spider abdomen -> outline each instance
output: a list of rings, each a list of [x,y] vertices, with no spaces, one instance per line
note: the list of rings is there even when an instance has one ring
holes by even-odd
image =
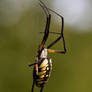
[[[42,58],[42,59],[38,64],[38,74],[36,74],[36,70],[34,66],[33,77],[33,78],[35,82],[36,86],[40,87],[44,85],[48,80],[49,79],[52,67],[52,64],[51,59],[46,58]]]

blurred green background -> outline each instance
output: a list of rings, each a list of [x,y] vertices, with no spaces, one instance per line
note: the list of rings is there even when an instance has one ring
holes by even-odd
[[[43,11],[39,5],[39,1],[37,0],[0,0],[0,92],[30,92],[32,83],[32,70],[33,68],[28,67],[28,64],[33,63],[36,55],[39,44],[41,42],[43,35],[38,33],[41,31],[44,31],[46,19],[45,20],[45,15]],[[66,42],[67,52],[65,55],[59,54],[49,54],[48,57],[52,58],[53,64],[53,68],[49,82],[45,85],[44,92],[92,92],[92,30],[92,26],[91,28],[92,22],[92,17],[91,19],[92,11],[92,1],[90,0],[61,0],[63,1],[57,0],[44,0],[44,1],[48,7],[49,7],[56,11],[60,14],[64,16],[65,20],[65,25],[64,34]],[[52,21],[51,25],[50,30],[51,31],[59,32],[60,28],[60,21],[59,19],[56,15],[52,14]],[[57,37],[57,35],[50,35],[50,36],[47,43],[48,44],[54,40],[53,38]],[[61,41],[60,42],[52,48],[58,49],[62,49]],[[39,88],[35,88],[35,92],[39,92]]]

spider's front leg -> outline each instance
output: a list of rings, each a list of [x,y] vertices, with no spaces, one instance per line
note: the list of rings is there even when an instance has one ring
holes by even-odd
[[[48,49],[48,53],[58,53],[65,54],[66,53],[66,49],[63,51],[58,50]]]

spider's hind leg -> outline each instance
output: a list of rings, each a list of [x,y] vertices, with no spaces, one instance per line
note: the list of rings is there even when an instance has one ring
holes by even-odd
[[[34,84],[35,84],[33,80],[33,82],[31,92],[34,92]]]
[[[40,92],[42,92],[43,91],[44,85],[43,85],[40,90]]]

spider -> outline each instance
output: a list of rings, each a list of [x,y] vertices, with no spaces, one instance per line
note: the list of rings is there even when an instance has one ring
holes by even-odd
[[[42,92],[45,84],[46,84],[50,76],[50,75],[52,68],[52,60],[49,58],[47,58],[47,54],[50,53],[59,53],[64,54],[66,53],[66,49],[64,37],[63,30],[64,32],[64,18],[60,15],[51,9],[46,6],[41,0],[38,1],[40,1],[40,5],[45,13],[46,17],[46,24],[45,31],[40,33],[44,33],[43,39],[42,40],[39,46],[37,56],[35,58],[35,63],[28,65],[31,66],[29,67],[34,66],[33,73],[33,82],[31,92],[34,92],[34,86],[37,85],[35,86],[40,87],[40,92]],[[53,12],[54,13],[61,18],[62,23],[61,28],[61,33],[53,32],[49,32],[50,25],[51,19],[51,13],[49,12]],[[60,35],[58,38],[46,47],[45,44],[49,35],[49,33],[58,34]],[[62,37],[63,42],[63,46],[64,50],[63,51],[59,50],[50,49],[53,45],[57,43]]]

